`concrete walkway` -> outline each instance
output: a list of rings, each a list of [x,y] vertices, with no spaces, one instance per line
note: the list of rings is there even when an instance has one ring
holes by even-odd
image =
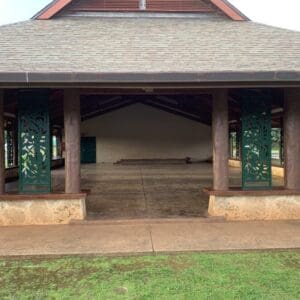
[[[52,255],[95,254],[103,255],[176,252],[189,251],[213,251],[265,249],[273,249],[300,248],[300,221],[252,222],[206,222],[200,219],[180,219],[178,220],[125,221],[119,222],[86,222],[88,224],[47,226],[5,227],[0,227],[0,256],[35,255]]]

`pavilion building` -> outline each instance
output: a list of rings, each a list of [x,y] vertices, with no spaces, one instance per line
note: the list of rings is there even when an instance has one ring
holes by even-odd
[[[113,163],[124,160],[156,160],[181,159],[212,162],[212,185],[205,188],[208,216],[223,217],[229,220],[255,220],[300,219],[300,32],[287,30],[255,23],[250,20],[226,0],[54,0],[30,20],[0,27],[0,140],[3,146],[0,152],[0,225],[56,224],[86,219],[86,202],[92,190],[88,191],[81,185],[81,163],[91,163],[84,168],[93,168],[94,163]],[[54,186],[55,178],[51,177],[51,168],[65,167],[63,190],[56,190]],[[229,172],[231,165],[241,169],[239,186],[230,186]],[[282,186],[275,186],[272,173],[283,177]],[[18,177],[18,190],[11,189],[9,179]],[[87,180],[93,181],[98,175],[90,172]],[[117,205],[123,206],[121,198]]]

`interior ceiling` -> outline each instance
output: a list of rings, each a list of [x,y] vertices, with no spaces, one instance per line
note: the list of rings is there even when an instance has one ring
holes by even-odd
[[[82,120],[86,120],[98,116],[120,109],[133,104],[140,103],[170,113],[198,122],[211,125],[212,97],[209,93],[192,90],[179,92],[178,90],[174,91],[166,90],[155,91],[151,90],[123,91],[107,91],[100,94],[96,89],[95,91],[90,91],[85,94],[83,93],[81,97],[81,114]],[[50,114],[53,125],[63,125],[63,90],[52,90],[50,100]],[[243,90],[231,90],[229,96],[229,118],[231,127],[239,126],[240,114],[240,100]],[[260,90],[260,93],[267,93],[272,95],[273,123],[274,127],[280,126],[282,118],[282,110],[277,108],[282,108],[283,98],[283,91],[280,89],[271,89],[269,90]],[[17,90],[7,90],[5,97],[5,112],[13,114],[17,114]]]

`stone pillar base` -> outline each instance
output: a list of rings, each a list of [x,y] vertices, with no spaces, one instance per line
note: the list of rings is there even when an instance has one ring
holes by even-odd
[[[300,220],[300,195],[233,195],[229,196],[215,195],[210,195],[209,204],[209,209],[208,211],[210,216],[220,216],[224,217],[228,220],[238,221],[251,220]]]
[[[0,226],[32,225],[44,225],[63,224],[67,224],[72,220],[83,220],[86,216],[86,206],[85,204],[86,194],[50,194],[48,195],[4,195],[0,197]]]

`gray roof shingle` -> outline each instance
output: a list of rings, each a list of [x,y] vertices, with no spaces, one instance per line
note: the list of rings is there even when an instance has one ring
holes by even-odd
[[[291,31],[263,25],[252,22],[237,22],[220,19],[209,20],[205,19],[159,18],[107,18],[72,17],[60,18],[44,21],[33,20],[0,27],[0,73],[11,72],[36,72],[113,73],[205,73],[209,74],[225,72],[273,72],[286,71],[300,74],[300,32]]]

